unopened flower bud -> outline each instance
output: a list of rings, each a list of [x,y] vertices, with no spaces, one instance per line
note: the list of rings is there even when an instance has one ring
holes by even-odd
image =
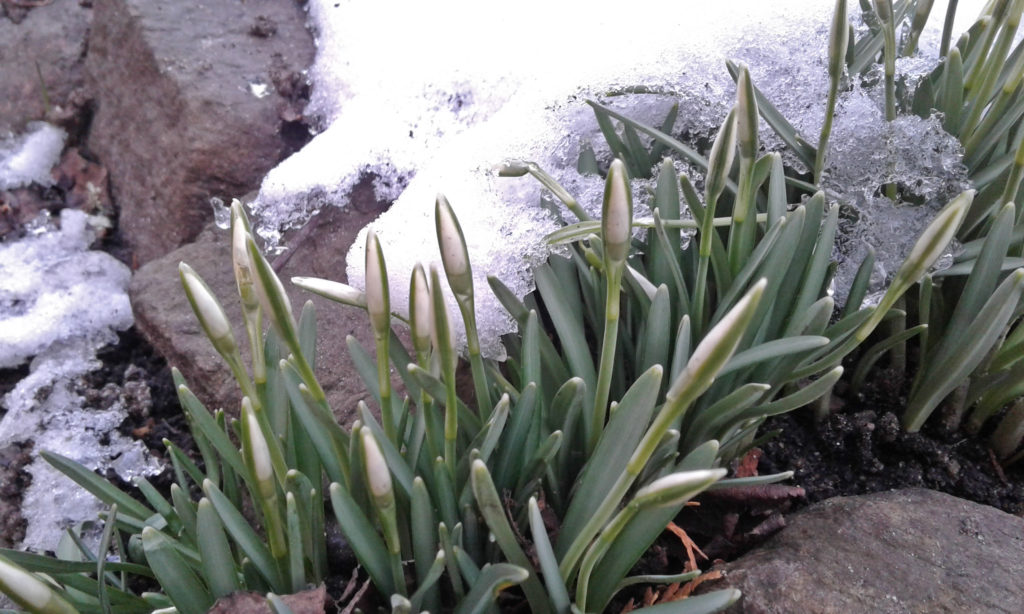
[[[383,253],[375,233],[371,229],[367,234],[365,250],[365,298],[372,327],[376,336],[387,336],[390,329],[390,314],[389,293],[387,273]]]
[[[394,505],[394,495],[390,471],[377,442],[368,427],[363,427],[359,431],[362,438],[364,460],[368,486],[376,504],[381,509],[386,509]]]
[[[276,496],[272,463],[268,444],[261,429],[250,400],[247,396],[242,401],[242,417],[245,421],[250,467],[262,497],[269,499]]]
[[[410,283],[410,297],[409,314],[413,344],[416,351],[424,354],[429,351],[431,339],[430,333],[432,328],[431,317],[430,291],[422,264],[418,263],[414,267]]]
[[[606,182],[602,213],[602,235],[605,256],[609,263],[623,263],[628,255],[632,229],[632,199],[629,183],[629,178],[624,163],[617,158],[610,166]]]
[[[49,586],[35,575],[10,561],[6,557],[0,556],[0,591],[29,611],[44,614],[77,614],[77,610]]]
[[[737,108],[735,105],[729,112],[720,129],[713,144],[708,160],[708,170],[705,189],[705,200],[708,206],[717,201],[725,187],[735,154],[736,144],[736,118]],[[713,210],[709,214],[714,215]]]
[[[530,164],[522,160],[514,159],[507,159],[496,168],[497,172],[500,177],[520,177],[526,175],[530,169]]]
[[[230,323],[222,307],[211,290],[193,269],[182,261],[179,265],[179,274],[187,297],[205,333],[218,352],[223,356],[227,357],[234,354],[237,350]]]
[[[364,293],[349,285],[320,278],[306,277],[292,277],[291,282],[298,287],[339,303],[364,309],[366,308],[366,297]]]
[[[659,507],[665,507],[683,504],[726,475],[727,471],[723,469],[707,469],[673,473],[658,479],[637,491],[633,502],[640,507],[654,506]]]
[[[740,63],[737,81],[737,128],[740,153],[742,157],[752,160],[756,158],[758,147],[758,109],[754,89],[748,69],[745,64]]]
[[[834,80],[840,79],[843,72],[849,38],[849,25],[847,15],[847,0],[836,0],[830,31],[828,65],[829,77]]]
[[[464,234],[451,206],[443,194],[438,194],[435,207],[435,217],[436,233],[443,266],[452,291],[457,298],[473,298],[473,283],[470,262]]]

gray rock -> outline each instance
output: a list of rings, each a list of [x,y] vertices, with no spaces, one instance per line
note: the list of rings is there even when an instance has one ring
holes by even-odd
[[[181,288],[177,266],[183,260],[195,269],[219,298],[235,328],[234,333],[248,365],[249,355],[231,262],[228,232],[210,225],[195,241],[145,265],[135,273],[129,290],[138,329],[169,362],[180,370],[197,396],[210,408],[223,407],[235,414],[240,400],[238,388],[229,371],[202,331]],[[318,327],[317,375],[339,422],[349,425],[354,418],[357,401],[369,397],[349,358],[345,341],[347,335],[354,335],[372,354],[373,340],[365,312],[313,296],[290,285],[291,276],[312,276],[345,282],[345,255],[357,232],[379,214],[380,210],[372,206],[344,209],[328,207],[302,229],[285,235],[285,243],[290,246],[287,259],[274,261],[275,267],[291,298],[296,316],[306,300],[312,299],[317,309]]]
[[[1024,591],[1020,590],[1024,571],[1024,520],[1000,510],[921,488],[850,497],[841,497],[821,502],[787,518],[789,526],[758,549],[733,562],[716,567],[727,577],[701,586],[705,591],[729,586],[741,589],[743,596],[728,612],[759,614],[821,613],[852,614],[1024,612]]]
[[[49,4],[29,9],[3,3],[0,7],[0,131],[20,131],[27,121],[46,117],[45,101],[47,96],[52,110],[73,104],[71,99],[80,96],[84,81],[84,59],[92,11],[77,0],[55,0]]]
[[[264,174],[295,148],[288,135],[303,81],[301,74],[313,59],[314,49],[301,6],[294,1],[254,0],[243,2],[153,2],[149,0],[96,0],[86,66],[97,109],[87,143],[109,170],[113,196],[120,209],[120,227],[141,265],[193,239],[212,215],[208,200],[213,196],[227,198],[255,190]]]

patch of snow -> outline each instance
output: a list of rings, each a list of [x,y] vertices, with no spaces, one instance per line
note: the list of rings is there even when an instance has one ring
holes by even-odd
[[[33,441],[36,451],[49,450],[72,458],[92,469],[112,469],[126,480],[159,470],[143,446],[120,435],[116,428],[126,416],[125,408],[117,402],[102,410],[86,407],[78,389],[78,378],[99,367],[96,350],[117,340],[116,332],[132,326],[133,318],[126,290],[130,276],[129,268],[107,254],[88,250],[96,235],[83,212],[66,208],[60,215],[60,227],[0,247],[0,367],[14,367],[30,360],[30,374],[0,401],[5,412],[0,420],[0,446],[14,442]],[[26,469],[32,474],[32,486],[25,492],[22,511],[29,524],[23,546],[39,550],[54,548],[63,528],[81,521],[95,519],[101,505],[89,494],[38,458]]]
[[[9,135],[4,138],[0,136],[0,190],[10,190],[36,183],[43,186],[50,186],[53,182],[49,171],[56,165],[63,150],[67,135],[63,129],[44,122],[36,121],[28,124],[26,132],[19,136]]]
[[[548,3],[525,0],[500,13],[491,5],[458,0],[402,7],[324,0],[311,0],[307,6],[317,34],[317,60],[311,71],[315,89],[307,113],[318,119],[320,131],[308,145],[269,173],[253,206],[256,232],[275,250],[283,229],[300,225],[323,206],[345,206],[352,186],[370,176],[379,200],[398,199],[373,225],[388,261],[393,308],[401,311],[407,302],[409,272],[416,261],[438,264],[432,217],[435,194],[446,194],[464,227],[474,271],[482,341],[490,355],[501,356],[498,336],[514,327],[488,290],[484,277],[495,274],[520,296],[532,289],[531,269],[548,255],[541,238],[559,225],[539,204],[544,191],[532,178],[498,178],[493,168],[508,157],[534,161],[572,191],[590,212],[600,207],[600,183],[576,176],[575,165],[582,144],[590,144],[603,161],[609,157],[585,98],[595,98],[645,123],[660,125],[671,103],[681,107],[672,133],[711,138],[732,104],[735,88],[723,65],[727,59],[747,62],[756,86],[813,143],[821,127],[827,84],[827,37],[833,3],[820,0],[734,0],[702,4],[698,12],[668,1],[645,4],[642,11],[616,11],[584,2]],[[920,63],[900,63],[905,70],[921,71],[934,62],[945,8],[936,6],[921,42]],[[359,236],[348,256],[348,283],[362,287],[364,236]],[[982,1],[961,2],[957,27],[966,27],[976,16]],[[767,149],[782,148],[778,138],[762,122],[762,136]],[[835,171],[850,160],[839,151],[831,162]],[[388,23],[388,37],[369,24]],[[646,194],[636,193],[637,206],[645,209]],[[859,15],[858,2],[850,1],[850,16]],[[886,143],[898,143],[901,128]],[[851,114],[846,129],[857,127]]]

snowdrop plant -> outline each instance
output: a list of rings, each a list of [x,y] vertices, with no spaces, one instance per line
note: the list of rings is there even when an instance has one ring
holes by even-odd
[[[362,568],[394,612],[445,611],[474,612],[489,608],[512,585],[536,612],[601,611],[620,588],[636,582],[628,571],[686,502],[707,488],[738,484],[715,466],[715,440],[683,458],[673,449],[678,436],[673,426],[731,357],[760,305],[763,284],[755,284],[714,327],[671,382],[669,403],[657,406],[665,370],[654,364],[599,418],[600,428],[584,431],[586,383],[569,375],[555,388],[542,387],[541,332],[535,312],[508,369],[480,360],[474,395],[462,399],[455,384],[458,357],[438,269],[414,271],[409,319],[391,314],[385,259],[372,233],[367,242],[368,285],[364,293],[325,280],[296,279],[300,286],[368,311],[378,359],[349,339],[350,351],[380,414],[360,402],[359,419],[348,429],[336,423],[315,375],[315,312],[308,303],[296,321],[283,287],[249,235],[243,210],[233,204],[233,259],[244,316],[255,324],[266,318],[271,326],[257,353],[265,368],[244,364],[219,299],[188,265],[180,265],[182,285],[202,327],[237,379],[244,396],[237,419],[206,409],[175,370],[174,377],[203,462],[199,464],[167,442],[175,477],[168,499],[143,479],[136,483],[146,502],[140,502],[69,459],[44,452],[47,460],[110,506],[104,540],[97,552],[80,543],[81,562],[7,551],[12,577],[24,572],[50,592],[28,588],[18,594],[33,611],[148,612],[155,609],[203,613],[219,598],[241,589],[266,593],[269,601],[321,582],[327,576],[326,503]],[[464,238],[449,204],[441,196],[436,204],[442,265],[468,331],[474,329],[473,290]],[[609,178],[604,232],[624,268],[630,246],[629,193],[624,173]],[[691,614],[716,611],[739,597],[736,590],[724,590],[672,604],[671,611]],[[394,323],[411,325],[414,344],[410,355],[391,328]],[[592,453],[578,455],[563,447],[567,435],[574,442],[595,438]],[[127,576],[149,578],[161,590],[136,595]],[[566,514],[556,541],[541,513]],[[516,527],[528,530],[537,559],[529,558]],[[695,571],[642,580],[669,582],[694,578]],[[390,387],[391,368],[403,379],[404,397]],[[122,560],[108,563],[105,555],[112,546]],[[327,497],[319,488],[328,479]]]

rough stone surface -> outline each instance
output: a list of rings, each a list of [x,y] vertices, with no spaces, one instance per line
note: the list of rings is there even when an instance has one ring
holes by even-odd
[[[223,407],[235,413],[240,400],[238,386],[202,331],[181,288],[177,266],[182,260],[193,267],[218,296],[235,328],[234,333],[247,363],[249,354],[232,269],[228,232],[210,225],[194,242],[147,264],[137,271],[130,286],[130,295],[138,329],[169,362],[180,370],[197,396],[211,408]],[[357,401],[368,396],[349,358],[345,341],[350,333],[372,352],[373,342],[365,312],[313,296],[292,286],[289,281],[292,276],[313,276],[345,282],[344,257],[357,232],[380,213],[372,207],[341,210],[331,207],[317,216],[303,229],[286,236],[286,242],[290,247],[287,259],[274,261],[275,267],[292,300],[296,315],[306,300],[312,299],[317,309],[318,329],[317,374],[339,421],[349,425],[355,416]]]
[[[254,190],[265,173],[294,149],[296,98],[303,96],[301,73],[313,60],[314,48],[301,6],[294,1],[250,0],[243,2],[153,2],[149,0],[96,0],[86,68],[97,105],[88,143],[109,170],[114,199],[120,208],[120,228],[134,251],[137,264],[143,264],[194,238],[212,215],[208,200],[214,196],[226,199]]]
[[[207,614],[271,614],[278,610],[272,609],[267,598],[263,594],[238,592],[219,599]],[[325,586],[321,586],[294,594],[281,596],[281,600],[293,614],[323,614],[327,597]]]
[[[28,120],[42,119],[46,116],[45,97],[49,98],[50,107],[63,107],[73,104],[72,98],[80,97],[84,79],[84,64],[87,38],[93,11],[78,0],[55,0],[49,4],[32,8],[22,8],[13,3],[0,2],[0,131],[20,131]]]
[[[1021,590],[1021,579],[1024,575],[1024,520],[993,508],[922,488],[829,499],[787,518],[788,527],[758,549],[733,562],[716,567],[725,573],[725,579],[704,585],[705,591],[730,586],[741,589],[743,596],[728,612],[740,613],[875,614],[993,612],[1024,613],[1024,594]]]

